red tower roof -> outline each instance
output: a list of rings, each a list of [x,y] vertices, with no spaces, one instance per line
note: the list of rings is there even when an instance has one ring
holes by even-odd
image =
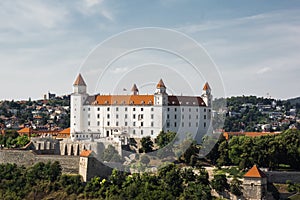
[[[157,88],[166,88],[166,87],[162,79],[161,78],[158,84],[157,83]]]
[[[133,92],[138,92],[138,88],[137,88],[136,84],[134,84],[131,90]]]
[[[79,74],[75,81],[73,85],[76,86],[80,86],[78,85],[82,86],[86,86],[86,84],[82,76],[80,75],[82,74]]]
[[[211,89],[208,83],[209,82],[206,82],[203,88],[204,91],[209,90]]]
[[[266,176],[255,164],[244,176],[244,177],[255,178],[262,178],[266,177]]]

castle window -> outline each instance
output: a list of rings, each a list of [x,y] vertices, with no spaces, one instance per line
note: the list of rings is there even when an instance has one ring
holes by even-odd
[[[198,119],[198,115],[196,115],[196,119]]]
[[[141,127],[143,127],[143,122],[141,122]]]
[[[88,121],[88,126],[90,126],[90,121]]]
[[[154,108],[151,108],[151,111],[154,111]]]
[[[170,126],[170,123],[168,121],[166,124],[167,128],[171,127]]]
[[[206,122],[204,122],[204,129],[206,126]]]
[[[198,108],[196,108],[196,112],[198,112]]]
[[[169,119],[169,114],[167,114],[167,119]]]
[[[134,135],[136,133],[134,129],[133,132]]]
[[[175,119],[177,119],[177,115],[175,113],[174,118]]]
[[[170,108],[167,108],[167,111],[170,111]]]
[[[125,114],[125,118],[126,120],[128,116],[126,115],[128,114]]]
[[[120,118],[119,117],[118,113],[117,115],[116,113],[116,119]]]
[[[90,108],[88,108],[88,111],[90,111]]]
[[[133,119],[137,118],[136,117],[136,114],[133,114]]]
[[[97,118],[99,119],[100,118],[100,114],[97,114]]]
[[[196,122],[196,127],[198,127],[198,122]]]
[[[107,114],[107,119],[111,118],[110,117],[110,114]]]
[[[127,124],[129,123],[125,122],[125,126],[129,125]]]
[[[204,115],[204,119],[206,119],[206,115]]]
[[[88,118],[90,118],[90,114],[88,114]]]
[[[143,111],[143,108],[141,108],[141,111]]]
[[[189,112],[191,112],[191,108],[189,108]]]
[[[191,115],[189,115],[189,119],[191,119]]]
[[[153,135],[154,131],[152,129],[151,131],[151,135]]]
[[[137,125],[136,124],[136,122],[133,122],[133,126]]]
[[[116,107],[116,111],[120,110],[118,109],[120,108]]]
[[[182,119],[184,119],[184,115],[182,115]]]
[[[108,126],[110,126],[110,122],[108,120],[107,125]]]
[[[141,135],[143,135],[143,130],[141,130]]]
[[[189,127],[191,127],[191,122],[189,122]]]
[[[184,122],[182,122],[182,127],[184,127]]]
[[[107,111],[110,111],[110,107],[107,107]]]
[[[143,114],[139,114],[138,116],[138,120],[142,120],[143,118]]]
[[[206,112],[206,108],[204,108],[204,112]]]
[[[98,106],[97,110],[100,111],[100,108]]]
[[[100,121],[97,121],[97,126],[100,126]]]
[[[117,126],[119,126],[119,122],[117,120],[116,125]]]
[[[209,109],[209,112],[211,112],[211,109]]]
[[[129,110],[127,109],[129,108],[125,107],[125,111]]]
[[[174,121],[174,127],[178,126],[177,125],[176,121],[175,123]]]
[[[133,108],[133,111],[137,110],[135,109],[137,108]]]
[[[154,126],[154,122],[152,120],[151,125],[152,128]]]
[[[151,114],[151,119],[154,119],[154,114]]]
[[[174,111],[177,112],[177,108],[174,108]]]
[[[182,108],[182,112],[184,112],[184,108]]]

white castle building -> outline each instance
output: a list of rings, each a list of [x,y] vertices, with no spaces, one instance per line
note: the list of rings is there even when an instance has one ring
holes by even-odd
[[[92,141],[105,138],[117,139],[122,138],[140,138],[148,136],[155,139],[161,131],[173,131],[182,134],[192,133],[200,143],[202,136],[206,133],[211,121],[211,102],[212,100],[211,89],[208,83],[205,83],[201,96],[175,96],[167,94],[167,89],[163,81],[160,80],[153,95],[145,95],[139,94],[139,90],[134,83],[131,95],[91,95],[87,94],[87,86],[81,74],[79,74],[73,85],[73,92],[71,96],[71,111],[70,132],[72,141]]]

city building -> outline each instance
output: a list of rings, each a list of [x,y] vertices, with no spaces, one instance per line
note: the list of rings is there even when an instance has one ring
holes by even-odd
[[[207,131],[211,121],[211,102],[212,100],[211,89],[208,83],[204,85],[201,96],[178,96],[168,95],[166,87],[162,79],[158,82],[154,94],[149,95],[139,94],[138,87],[134,84],[131,91],[133,93],[129,95],[103,95],[105,94],[89,95],[87,92],[87,86],[81,74],[79,74],[73,85],[73,92],[71,96],[71,101],[70,132],[72,141],[81,140],[88,140],[92,141],[103,138],[110,138],[114,139],[125,138],[140,138],[148,136],[155,139],[161,131],[173,131],[182,134],[186,134],[190,133],[199,143],[202,137]]]

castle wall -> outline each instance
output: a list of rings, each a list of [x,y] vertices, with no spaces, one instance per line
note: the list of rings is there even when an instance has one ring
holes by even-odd
[[[17,150],[0,150],[0,164],[9,163],[14,163],[18,165],[24,165],[25,167],[29,167],[35,164],[35,163],[42,162],[47,163],[48,161],[52,162],[57,161],[61,164],[63,173],[72,174],[78,174],[79,170],[79,157],[77,156],[72,156],[50,155],[38,155],[31,151]]]
[[[275,183],[286,183],[287,180],[289,180],[295,183],[300,183],[300,172],[291,172],[273,171],[269,171],[264,173],[268,176],[268,182]]]

